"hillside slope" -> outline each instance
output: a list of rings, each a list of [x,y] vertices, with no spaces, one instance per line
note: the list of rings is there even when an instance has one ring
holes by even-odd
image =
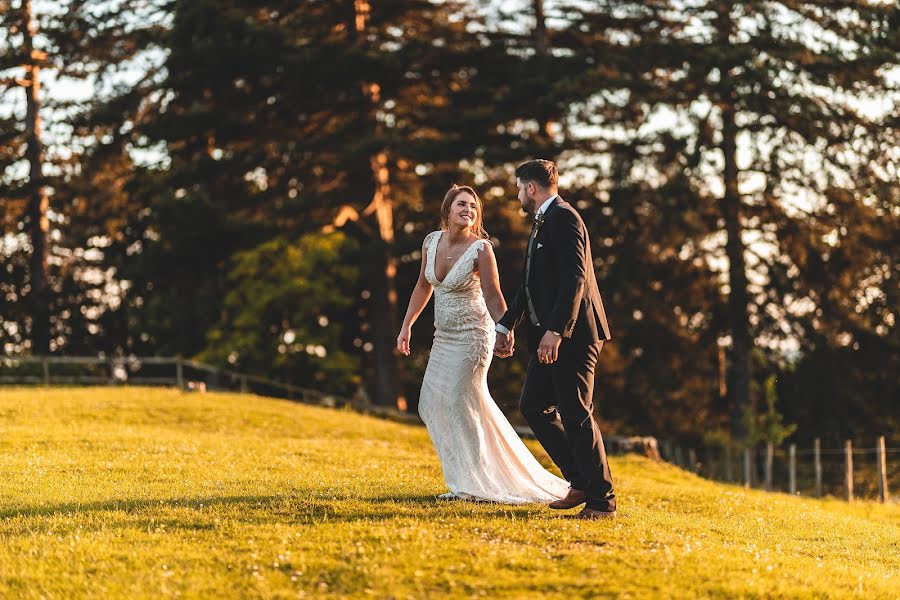
[[[0,597],[291,597],[304,596],[430,598],[445,596],[528,597],[900,597],[900,506],[795,498],[718,484],[640,457],[611,457],[619,498],[619,519],[613,522],[578,522],[541,506],[511,506],[435,501],[444,490],[439,466],[424,428],[354,414],[241,394],[184,394],[171,390],[136,388],[0,388]],[[545,465],[547,456],[530,444]]]

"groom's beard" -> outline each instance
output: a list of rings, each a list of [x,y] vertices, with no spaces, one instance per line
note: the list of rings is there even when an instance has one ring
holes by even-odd
[[[526,196],[526,202],[520,202],[524,211],[529,215],[534,216],[536,211],[537,207],[536,203],[534,199]]]

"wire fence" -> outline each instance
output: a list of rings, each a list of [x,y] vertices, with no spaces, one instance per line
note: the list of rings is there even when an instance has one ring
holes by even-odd
[[[900,471],[897,464],[900,459],[900,447],[887,446],[885,437],[881,436],[866,443],[864,447],[857,447],[848,439],[841,448],[823,447],[818,437],[807,448],[793,444],[777,447],[770,444],[749,448],[730,446],[707,447],[698,450],[683,447],[664,441],[659,445],[663,459],[707,478],[773,491],[816,497],[829,496],[851,500],[868,499],[885,502],[896,501],[900,483]]]

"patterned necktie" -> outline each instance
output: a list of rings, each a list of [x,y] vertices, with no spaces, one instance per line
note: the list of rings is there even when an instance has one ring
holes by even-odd
[[[530,274],[533,254],[536,248],[536,240],[537,234],[544,220],[543,214],[537,214],[533,223],[526,254],[525,285],[525,293],[530,320],[533,325],[541,326],[531,297],[529,286],[530,280]]]

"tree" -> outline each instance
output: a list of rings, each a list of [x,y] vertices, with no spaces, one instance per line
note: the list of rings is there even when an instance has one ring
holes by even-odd
[[[239,3],[206,1],[178,4],[175,15],[166,86],[170,96],[151,130],[153,139],[165,142],[171,162],[165,183],[177,199],[156,198],[154,204],[200,203],[217,209],[223,222],[236,225],[218,244],[203,244],[204,249],[219,248],[204,264],[187,263],[194,283],[212,291],[204,317],[191,319],[188,329],[202,335],[219,314],[214,298],[227,294],[230,261],[235,251],[248,251],[272,235],[294,240],[314,232],[342,230],[367,250],[357,288],[345,292],[355,298],[361,319],[359,335],[350,341],[372,353],[372,395],[379,403],[394,404],[401,393],[394,352],[398,295],[396,280],[398,270],[411,270],[423,236],[438,224],[437,202],[452,179],[464,176],[459,159],[504,147],[507,156],[522,153],[508,146],[523,134],[497,134],[497,122],[514,122],[530,100],[519,96],[516,112],[507,115],[494,110],[497,100],[510,103],[520,89],[505,81],[520,59],[484,34],[469,33],[470,17],[457,3],[408,2],[270,3],[264,9]],[[168,246],[160,263],[181,262],[171,254],[184,252],[197,259],[197,253],[176,243],[175,224],[157,224],[160,240],[145,250],[147,257]],[[479,139],[485,133],[491,136],[486,144]]]
[[[20,37],[19,48],[7,47],[3,62],[0,68],[8,73],[4,87],[19,87],[24,91],[25,105],[24,126],[19,140],[11,139],[24,145],[22,155],[27,165],[27,175],[24,183],[7,187],[7,193],[25,200],[27,208],[25,212],[31,249],[27,288],[30,307],[31,341],[32,351],[37,354],[48,354],[50,349],[50,311],[48,258],[49,230],[48,210],[49,202],[43,171],[44,167],[44,145],[42,136],[41,103],[41,70],[46,64],[47,54],[36,47],[37,25],[30,0],[23,0],[18,8],[14,9],[7,3],[3,4],[2,24],[12,36]],[[23,74],[20,79],[9,70],[21,70]],[[11,130],[15,132],[18,128],[14,126]]]
[[[266,253],[271,237],[294,240],[314,232],[333,219],[332,207],[348,189],[340,181],[357,179],[335,169],[329,144],[335,141],[322,135],[314,111],[334,101],[341,110],[335,111],[337,123],[358,117],[360,82],[350,83],[341,75],[351,63],[347,54],[324,53],[330,39],[355,21],[353,3],[342,5],[320,2],[273,2],[261,7],[256,3],[206,1],[176,4],[167,64],[165,108],[148,129],[151,140],[165,144],[170,165],[149,201],[148,226],[158,237],[146,245],[136,277],[141,278],[134,295],[150,300],[142,312],[152,337],[165,345],[175,342],[173,351],[193,355],[210,345],[210,351],[221,348],[219,337],[209,338],[228,320],[220,302],[237,283],[226,276],[247,253]],[[200,300],[191,307],[172,306],[170,299],[177,297],[180,278],[193,284]],[[364,182],[372,179],[371,155],[361,160]],[[206,225],[197,235],[183,235],[198,218]],[[278,328],[296,331],[300,323],[278,323]],[[335,86],[330,97],[316,88],[322,84]],[[178,274],[164,273],[174,261],[182,266]],[[345,64],[330,64],[334,71],[318,71],[336,57]],[[243,367],[244,354],[238,353],[238,367]],[[342,95],[354,98],[353,102],[342,101]],[[271,332],[279,339],[286,331]]]
[[[223,301],[221,320],[207,333],[208,345],[199,358],[218,364],[234,364],[240,360],[241,367],[252,372],[280,373],[283,379],[300,379],[319,389],[327,385],[327,390],[348,396],[355,394],[360,383],[358,364],[353,354],[343,350],[348,335],[352,341],[355,299],[343,292],[355,284],[359,274],[359,249],[342,233],[306,235],[294,243],[278,236],[250,250],[237,253],[232,259],[233,268],[229,274],[229,290]]]
[[[848,309],[865,296],[865,287],[885,289],[891,261],[882,253],[893,226],[880,219],[897,210],[897,129],[890,124],[890,112],[866,111],[865,97],[896,98],[897,87],[888,74],[898,62],[895,9],[879,3],[783,2],[705,2],[604,2],[580,12],[583,28],[598,35],[608,31],[610,18],[619,18],[619,27],[632,26],[627,35],[621,35],[618,51],[631,61],[633,77],[622,77],[624,95],[596,98],[601,109],[586,122],[610,130],[610,138],[634,166],[628,180],[642,181],[646,193],[657,197],[656,209],[702,216],[703,224],[675,250],[680,262],[700,261],[719,275],[723,309],[706,311],[705,319],[723,317],[721,333],[730,348],[727,384],[733,436],[746,438],[743,414],[753,408],[751,354],[756,345],[778,356],[788,344],[806,345],[831,337],[831,344],[847,330],[835,324],[853,316]],[[869,270],[841,251],[839,245],[853,246],[876,264]],[[849,269],[869,276],[841,283],[837,271]],[[893,325],[882,309],[882,338]],[[836,321],[806,317],[819,310]],[[632,124],[631,132],[614,129],[623,123]]]
[[[30,257],[28,270],[8,269],[11,278],[4,286],[5,297],[28,300],[29,315],[20,315],[3,330],[12,348],[21,352],[26,346],[22,335],[27,331],[31,336],[31,353],[44,354],[66,347],[98,350],[89,340],[100,317],[118,300],[103,290],[118,285],[107,271],[101,278],[95,252],[85,252],[87,244],[107,223],[97,211],[91,211],[91,225],[77,218],[88,211],[86,199],[99,206],[99,198],[109,198],[109,181],[93,169],[111,144],[103,139],[122,140],[126,135],[111,136],[109,132],[135,124],[134,111],[110,127],[84,115],[97,115],[97,107],[128,104],[128,99],[139,95],[146,86],[124,82],[122,72],[131,69],[159,37],[158,4],[125,0],[113,2],[98,0],[36,5],[24,0],[16,9],[8,2],[1,3],[0,24],[9,34],[0,50],[0,75],[4,75],[3,103],[9,110],[2,144],[3,174],[0,190],[5,204],[4,233],[29,231],[28,240],[17,234],[11,247],[2,250],[14,266],[25,254]],[[77,82],[97,87],[93,97],[75,101],[45,96],[41,87],[41,72],[52,72],[58,89]],[[24,89],[24,111],[12,92]],[[116,212],[106,204],[105,214]],[[45,118],[51,126],[43,128]]]

